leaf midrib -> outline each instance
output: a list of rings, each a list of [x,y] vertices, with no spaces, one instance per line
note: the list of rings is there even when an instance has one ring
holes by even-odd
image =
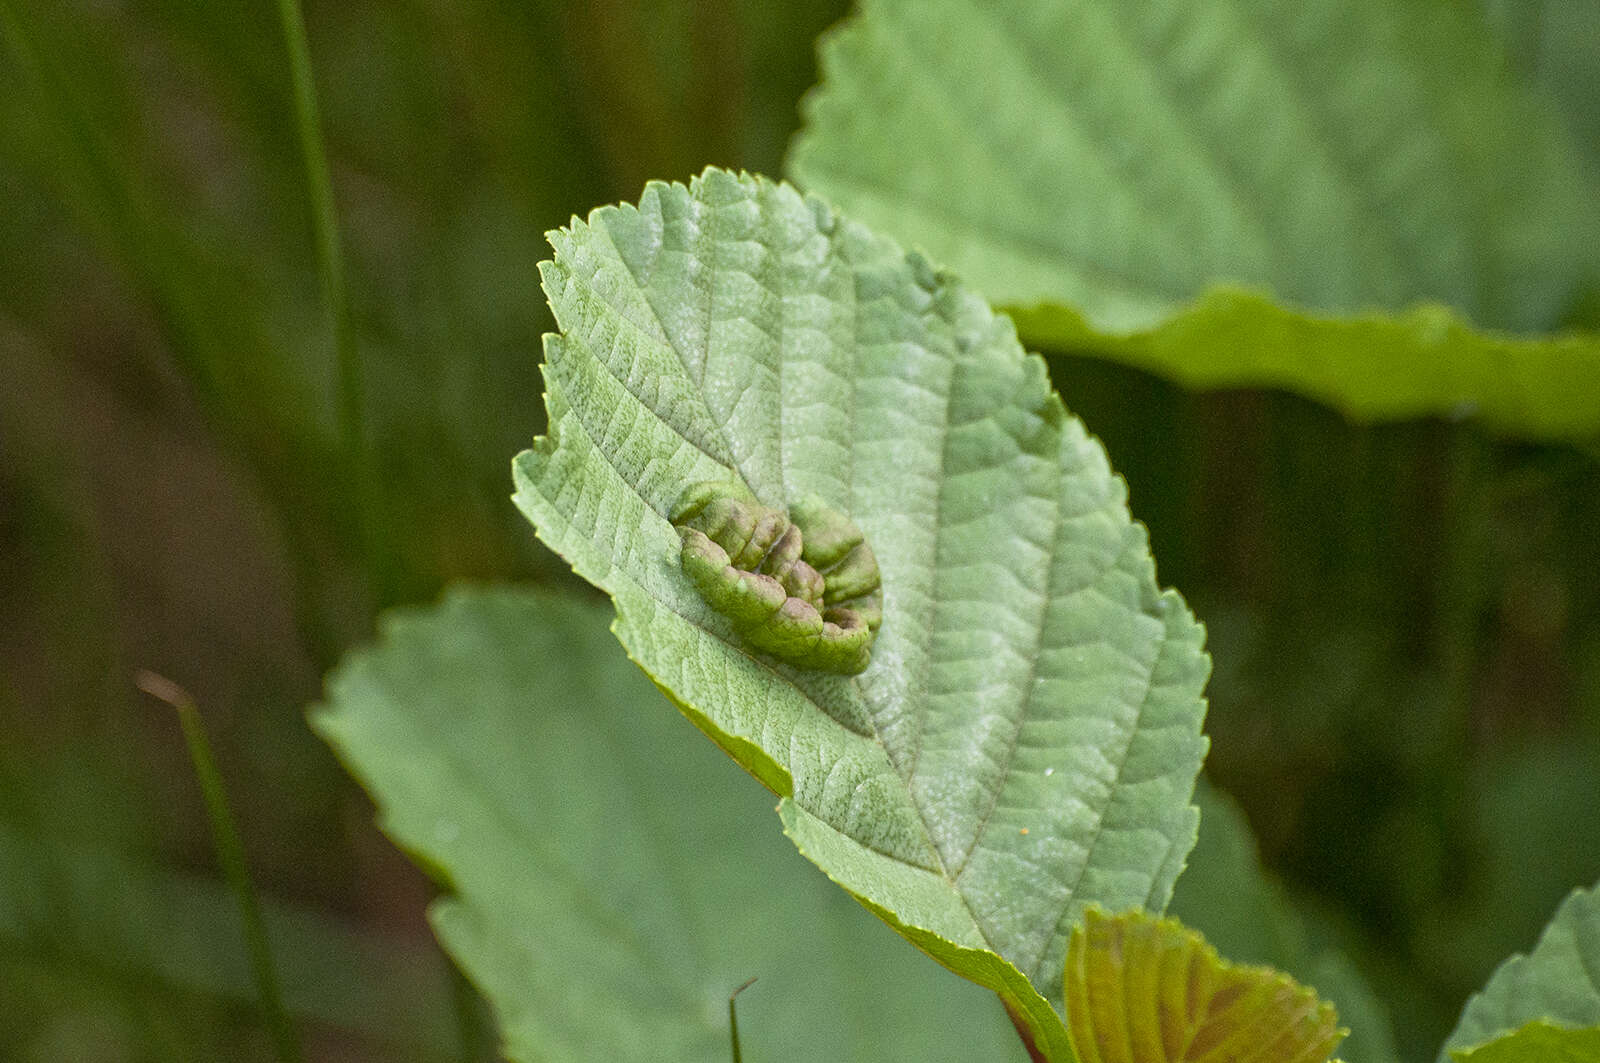
[[[1084,874],[1092,863],[1092,856],[1104,831],[1106,815],[1112,803],[1108,801],[1094,810],[1095,830],[1086,848],[1086,853],[1060,912],[1052,923],[1050,933],[1045,936],[1039,953],[1026,968],[1032,978],[1039,974],[1037,969],[1058,929],[1077,898]],[[1156,667],[1170,637],[1164,623],[1162,640],[1145,674],[1144,689],[1135,718],[1134,726],[1129,728],[1113,774],[1113,791],[1125,773],[1132,746],[1142,729],[1141,725],[1149,707]]]
[[[987,807],[979,818],[972,840],[955,873],[956,880],[960,879],[985,833],[1010,773],[1023,726],[1033,705],[1040,653],[1043,646],[1045,623],[1051,608],[1052,599],[1049,577],[1057,556],[1053,547],[1046,564],[1046,585],[1039,597],[1040,602],[1037,622],[1033,625],[1035,634],[1032,653],[1028,656],[1028,670],[1022,689],[1023,699],[1007,744],[1005,762],[998,773],[999,785],[993,787]],[[1055,493],[1052,530],[1049,540],[1053,546],[1058,543],[1064,521],[1065,492],[1059,489]]]

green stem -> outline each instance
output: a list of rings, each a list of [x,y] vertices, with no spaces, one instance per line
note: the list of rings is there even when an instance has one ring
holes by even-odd
[[[320,118],[303,16],[297,0],[278,0],[277,5],[287,50],[297,130],[311,204],[319,273],[324,301],[334,331],[337,361],[341,429],[347,448],[360,446],[362,423],[362,371],[346,300],[342,252],[328,162],[320,133]]]
[[[375,500],[371,497],[374,481],[367,474],[365,439],[364,372],[348,302],[342,248],[329,165],[321,133],[321,123],[304,19],[299,0],[276,0],[287,53],[297,132],[312,214],[320,287],[334,337],[339,435],[348,482],[356,504],[360,548],[370,571],[375,561]]]
[[[730,995],[728,1002],[732,1057],[732,1063],[742,1063],[741,1050],[738,1032],[735,1001],[738,995],[754,983],[757,979],[753,977],[732,991]]]
[[[172,706],[177,712],[195,774],[200,786],[217,855],[239,907],[245,941],[261,1002],[263,1017],[281,1063],[302,1063],[301,1050],[281,995],[275,967],[258,900],[245,863],[243,847],[227,801],[225,790],[193,698],[174,682],[147,670],[136,673],[135,684],[144,692]]]

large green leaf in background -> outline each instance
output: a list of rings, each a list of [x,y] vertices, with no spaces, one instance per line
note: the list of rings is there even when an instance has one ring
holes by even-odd
[[[1049,0],[990,6],[974,0],[869,0],[822,45],[823,84],[806,102],[807,125],[790,154],[791,175],[857,217],[951,265],[992,300],[1018,311],[1024,338],[1055,349],[1118,358],[1196,386],[1264,385],[1294,388],[1365,420],[1475,412],[1500,431],[1529,436],[1581,436],[1600,432],[1600,336],[1518,337],[1555,330],[1595,282],[1600,244],[1600,198],[1544,98],[1513,82],[1488,31],[1465,5],[1384,0],[1305,0],[1293,3]]]
[[[1022,353],[1008,321],[917,257],[783,185],[711,170],[690,186],[651,184],[636,207],[605,208],[551,236],[558,255],[543,276],[562,333],[545,341],[550,435],[516,460],[517,500],[544,540],[615,599],[618,635],[632,656],[705,731],[778,794],[790,838],[833,878],[945,965],[999,992],[1051,1058],[1070,1058],[1058,1004],[1067,932],[1085,905],[1163,908],[1196,831],[1189,797],[1202,754],[1203,634],[1176,593],[1158,590],[1143,528],[1129,520],[1123,487],[1096,444],[1050,390],[1043,362]],[[862,528],[880,563],[885,605],[869,668],[853,678],[794,669],[754,653],[701,598],[679,567],[680,539],[666,516],[688,483],[736,478],[772,507],[814,492]]]
[[[1458,1024],[1440,1052],[1440,1063],[1448,1063],[1450,1051],[1472,1048],[1538,1019],[1572,1027],[1600,1026],[1600,888],[1590,890],[1575,890],[1561,905],[1530,954],[1514,956],[1499,967],[1481,992],[1469,999]]]
[[[739,999],[741,1038],[748,1058],[765,1060],[1021,1060],[1022,1048],[993,997],[950,976],[896,939],[803,863],[769,826],[770,797],[704,742],[626,660],[607,629],[609,609],[544,593],[504,590],[454,591],[438,609],[389,613],[378,648],[355,652],[329,681],[330,705],[314,721],[377,800],[387,833],[454,889],[430,913],[439,937],[498,1010],[509,1056],[519,1061],[728,1061],[727,997],[752,975],[761,980]]]
[[[1600,39],[1600,6],[1581,0],[1477,0],[1487,22],[1504,45],[1507,58],[1519,74],[1546,91],[1556,104],[1579,149],[1587,151],[1592,164],[1600,164],[1600,96],[1594,92],[1594,78],[1600,70],[1600,54],[1593,45]]]

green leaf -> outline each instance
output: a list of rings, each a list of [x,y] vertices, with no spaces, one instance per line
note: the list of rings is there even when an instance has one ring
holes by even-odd
[[[1203,934],[1222,955],[1235,962],[1268,965],[1284,971],[1337,1006],[1339,1017],[1350,1030],[1342,1054],[1361,1063],[1399,1063],[1390,1018],[1375,992],[1344,953],[1321,942],[1313,924],[1294,905],[1277,882],[1262,869],[1251,830],[1237,804],[1201,777],[1194,796],[1201,813],[1199,837],[1175,890],[1167,913]]]
[[[1081,1063],[1217,1063],[1245,1059],[1269,1063],[1323,1063],[1343,1037],[1333,1007],[1280,972],[1264,967],[1243,967],[1223,961],[1202,935],[1171,919],[1160,919],[1138,910],[1114,916],[1091,908],[1083,925],[1074,929],[1068,952],[1065,981],[1072,1042]]]
[[[313,720],[378,802],[385,831],[453,890],[429,912],[441,941],[495,1006],[513,1060],[728,1061],[728,995],[747,978],[760,980],[739,998],[740,1035],[747,1058],[775,1060],[1022,1059],[1015,1033],[990,996],[945,974],[900,943],[801,862],[764,822],[771,798],[692,732],[616,649],[604,607],[536,592],[457,590],[436,609],[387,613],[379,646],[351,654],[329,681],[329,703]]]
[[[1600,377],[1600,337],[1583,331],[1538,338],[1475,329],[1446,307],[1432,303],[1389,314],[1373,312],[1337,317],[1285,308],[1260,293],[1218,287],[1176,311],[1158,327],[1123,335],[1094,331],[1073,309],[1052,305],[1010,309],[1027,341],[1044,349],[1105,357],[1168,377],[1193,390],[1264,385],[1292,391],[1327,404],[1355,422],[1381,422],[1429,416],[1475,418],[1493,430],[1512,436],[1545,439],[1580,439],[1600,433],[1600,403],[1593,382]]]
[[[1600,399],[1588,382],[1600,371],[1600,338],[1590,333],[1522,339],[1502,331],[1543,333],[1557,327],[1600,273],[1600,199],[1547,102],[1508,77],[1496,43],[1465,6],[1380,0],[1314,0],[1293,4],[1040,0],[997,6],[966,0],[870,0],[822,45],[823,86],[806,101],[807,126],[790,152],[790,174],[862,220],[947,262],[994,301],[1014,309],[1029,343],[1125,360],[1197,387],[1261,385],[1298,389],[1365,420],[1475,411],[1498,430],[1526,436],[1576,436],[1600,431]]]
[[[1467,1002],[1457,1026],[1441,1050],[1440,1062],[1447,1063],[1447,1053],[1473,1047],[1537,1019],[1578,1027],[1600,1026],[1600,890],[1575,890],[1558,909],[1530,954],[1513,956],[1497,969],[1484,988]]]
[[[1600,6],[1589,3],[1528,3],[1523,0],[1477,0],[1487,22],[1502,41],[1507,58],[1517,72],[1535,82],[1555,100],[1577,146],[1588,153],[1592,165],[1600,162],[1600,99],[1593,90],[1596,77],[1600,77],[1600,53],[1592,46],[1600,32]]]
[[[1163,908],[1196,830],[1189,796],[1202,753],[1203,634],[1176,593],[1158,590],[1144,530],[1129,519],[1124,489],[1099,448],[1050,390],[1043,363],[1020,349],[1009,322],[923,260],[781,184],[710,170],[690,186],[650,184],[638,205],[603,209],[551,236],[558,257],[544,266],[544,283],[563,334],[545,339],[550,435],[516,459],[517,501],[547,543],[614,598],[618,636],[636,661],[702,729],[778,795],[788,834],[830,876],[948,967],[1000,993],[1050,1058],[1070,1058],[1057,1001],[1067,934],[1086,903]],[[861,529],[880,567],[884,609],[868,667],[854,678],[795,667],[760,652],[702,597],[680,564],[680,537],[669,518],[686,488],[706,482],[737,483],[764,506],[782,510],[813,494]]]
[[[1583,1029],[1568,1029],[1541,1022],[1531,1022],[1515,1032],[1473,1049],[1451,1051],[1455,1063],[1600,1063],[1600,1026]]]

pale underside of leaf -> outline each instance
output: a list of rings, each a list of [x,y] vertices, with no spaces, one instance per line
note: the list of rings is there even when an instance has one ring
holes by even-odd
[[[1298,389],[1364,419],[1479,412],[1492,428],[1517,435],[1568,437],[1600,433],[1600,392],[1571,386],[1600,372],[1600,335],[1530,336],[1551,331],[1600,276],[1600,197],[1546,101],[1509,78],[1490,36],[1465,7],[1345,0],[1266,4],[1177,0],[1145,4],[1050,0],[994,5],[971,0],[869,0],[824,42],[821,85],[806,101],[806,125],[790,153],[789,173],[857,218],[950,264],[995,303],[1016,310],[1024,339],[1043,348],[1122,359],[1196,387],[1255,385]]]
[[[1510,958],[1494,972],[1484,989],[1469,999],[1456,1028],[1440,1051],[1440,1063],[1448,1063],[1450,1051],[1472,1048],[1537,1019],[1574,1027],[1600,1026],[1600,888],[1574,891],[1558,909],[1531,952]]]
[[[1000,992],[1054,1055],[1065,1059],[1064,1030],[1044,999],[1057,997],[1067,931],[1085,902],[1163,907],[1195,833],[1189,795],[1202,752],[1203,633],[1175,594],[1158,590],[1143,530],[1128,518],[1124,488],[1097,445],[1051,392],[1042,362],[1021,352],[1008,321],[925,263],[786,186],[711,170],[689,186],[651,184],[638,205],[603,209],[551,236],[558,255],[543,275],[563,335],[547,337],[545,373],[552,434],[516,460],[517,500],[544,540],[615,600],[618,636],[634,659],[694,721],[782,797],[795,841],[832,876],[927,950],[934,937],[963,952],[949,966]],[[801,670],[753,651],[695,591],[679,568],[679,538],[667,515],[686,484],[734,480],[773,508],[813,494],[860,526],[881,567],[884,615],[867,670],[856,678]],[[992,950],[994,964],[968,962]]]

